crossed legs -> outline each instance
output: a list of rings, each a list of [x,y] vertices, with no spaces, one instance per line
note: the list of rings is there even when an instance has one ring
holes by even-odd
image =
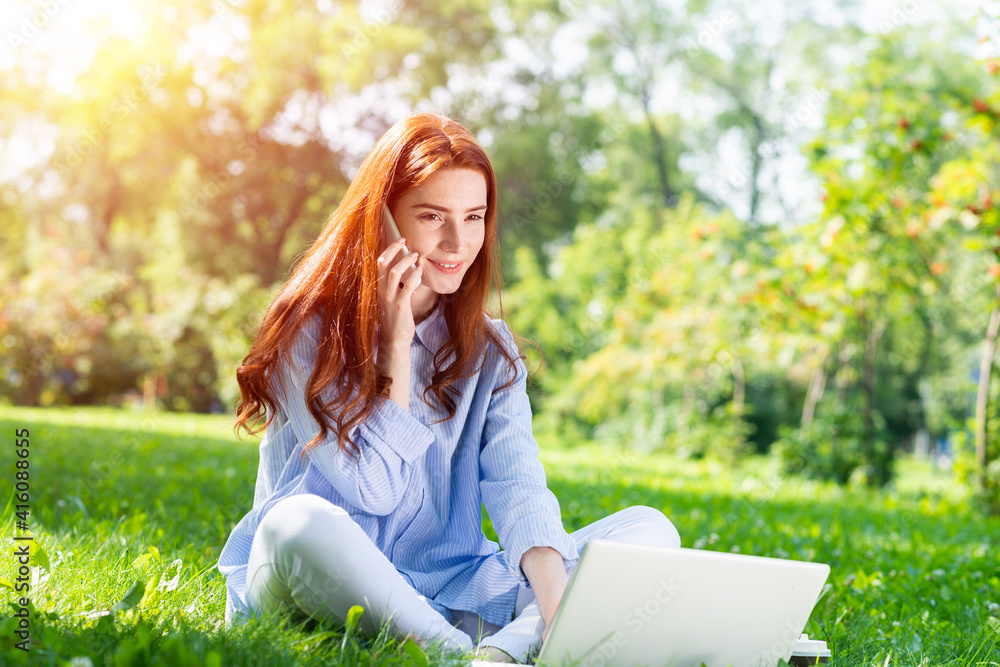
[[[315,495],[301,494],[284,498],[270,510],[258,527],[248,561],[246,594],[250,607],[264,614],[283,607],[294,606],[313,618],[332,617],[343,623],[351,606],[362,603],[366,611],[361,618],[361,627],[369,633],[376,633],[384,620],[389,619],[394,630],[400,636],[411,634],[430,639],[439,639],[445,647],[470,651],[473,644],[469,636],[455,628],[406,582],[392,564],[344,510]]]
[[[472,651],[480,627],[489,635],[479,643],[482,649],[496,648],[522,662],[532,647],[540,642],[544,624],[532,591],[524,586],[519,589],[514,620],[502,628],[483,623],[472,612],[454,612],[462,630],[455,627],[409,584],[344,510],[313,494],[299,494],[282,499],[266,515],[257,530],[248,562],[246,596],[251,608],[264,614],[291,606],[314,618],[333,618],[343,623],[351,606],[362,603],[367,612],[361,616],[361,628],[375,634],[387,618],[397,635],[412,635],[440,641],[445,648]],[[571,534],[580,548],[591,539],[604,539],[649,546],[680,547],[680,537],[672,524],[660,511],[639,505],[612,514]]]

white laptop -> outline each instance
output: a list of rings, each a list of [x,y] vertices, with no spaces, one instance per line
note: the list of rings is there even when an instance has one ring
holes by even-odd
[[[583,667],[700,667],[773,667],[781,660],[788,660],[829,575],[830,566],[823,564],[690,549],[664,549],[591,539],[584,548],[536,663],[545,666],[577,665]]]

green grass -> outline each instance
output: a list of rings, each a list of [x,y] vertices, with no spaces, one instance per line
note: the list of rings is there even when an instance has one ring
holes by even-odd
[[[0,664],[75,665],[100,665],[441,664],[450,657],[388,636],[360,637],[342,627],[327,627],[286,616],[254,621],[235,629],[223,628],[225,584],[214,563],[233,525],[251,507],[257,463],[256,443],[235,440],[225,418],[190,415],[145,415],[109,410],[35,410],[0,408],[0,504],[7,505],[13,483],[14,428],[31,428],[31,524],[49,562],[32,594],[32,646],[29,655],[14,648],[14,594],[5,588],[0,620]],[[917,461],[903,461],[897,489],[879,492],[778,478],[770,461],[756,458],[734,470],[719,463],[682,461],[664,456],[639,457],[588,446],[570,448],[541,443],[550,486],[560,500],[567,529],[573,530],[632,504],[662,508],[680,530],[684,546],[826,562],[832,567],[828,589],[815,609],[805,632],[827,641],[835,657],[830,665],[1000,665],[1000,577],[996,555],[1000,546],[1000,520],[983,518],[970,510],[966,493],[945,474]],[[0,562],[0,578],[14,582],[12,507],[2,516],[5,557]],[[113,608],[137,581],[129,608],[95,619],[84,614]]]

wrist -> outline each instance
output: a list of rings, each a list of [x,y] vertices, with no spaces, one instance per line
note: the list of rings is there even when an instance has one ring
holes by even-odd
[[[401,366],[405,364],[408,368],[409,362],[410,344],[399,341],[380,343],[377,351],[376,360],[377,367],[382,370],[388,370],[395,366]]]
[[[560,603],[568,582],[568,577],[561,554],[556,550],[550,547],[532,547],[522,555],[521,566],[535,594],[543,619],[547,624],[551,622]]]
[[[539,609],[547,625],[554,616],[563,596],[568,580],[566,577],[559,577],[557,576],[546,582],[546,584],[534,590],[539,604]]]

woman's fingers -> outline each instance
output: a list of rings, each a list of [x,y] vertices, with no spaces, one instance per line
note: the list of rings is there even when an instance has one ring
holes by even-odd
[[[399,260],[388,270],[387,280],[389,285],[399,285],[399,289],[403,289],[404,281],[404,276],[408,270],[416,264],[418,257],[418,253],[411,253],[410,255]],[[410,277],[412,278],[412,272]]]
[[[399,264],[410,259],[413,255],[407,256],[402,254],[405,249],[405,239],[401,238],[389,244],[379,257],[377,263],[379,274],[380,284],[386,295],[394,284],[402,287],[402,281],[399,276],[416,261],[415,256],[412,262],[401,265]],[[391,271],[398,268],[395,274]]]
[[[403,254],[404,240],[400,239],[388,246],[378,258],[380,315],[383,329],[381,335],[382,343],[391,344],[395,341],[411,342],[414,332],[414,325],[410,303],[412,295],[421,282],[422,267],[417,264],[419,258],[417,253]]]
[[[378,258],[377,265],[381,272],[391,266],[395,258],[400,255],[405,248],[405,239],[401,238],[388,245]]]
[[[412,338],[413,323],[410,304],[412,296],[422,279],[422,268],[418,263],[419,257],[418,253],[402,254],[403,239],[389,245],[379,258],[379,290],[383,323],[386,328],[386,335],[391,338],[407,339]]]
[[[401,296],[408,298],[412,295],[417,287],[421,284],[422,278],[422,272],[423,266],[416,266],[409,276],[407,277],[405,281],[400,283]]]

